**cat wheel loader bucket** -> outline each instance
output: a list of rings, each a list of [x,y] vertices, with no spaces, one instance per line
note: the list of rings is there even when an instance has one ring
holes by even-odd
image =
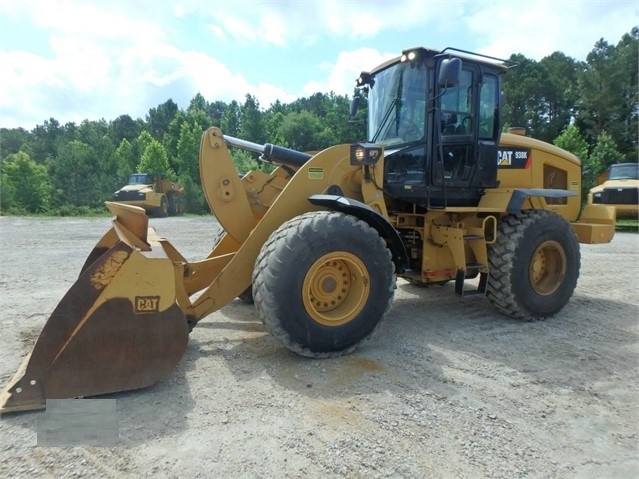
[[[186,349],[189,330],[184,314],[176,303],[174,265],[165,253],[162,243],[147,233],[148,219],[141,208],[120,204],[106,203],[114,216],[112,227],[99,242],[89,256],[78,279],[51,314],[34,347],[0,396],[0,413],[45,408],[46,400],[89,396],[141,388],[154,384],[168,374],[181,359]]]
[[[178,364],[186,350],[189,331],[202,319],[251,289],[256,260],[267,240],[280,226],[298,216],[324,208],[321,198],[305,201],[318,192],[345,190],[351,198],[369,199],[368,204],[383,206],[380,191],[371,184],[361,184],[361,167],[350,165],[350,145],[338,145],[313,155],[267,144],[260,145],[223,135],[220,129],[213,126],[203,134],[200,149],[200,174],[205,197],[224,233],[206,258],[189,262],[165,239],[155,235],[142,208],[119,203],[106,203],[114,216],[112,226],[90,253],[77,280],[52,313],[32,351],[0,395],[0,413],[45,408],[46,400],[93,396],[146,387],[160,381]],[[228,146],[259,152],[280,166],[270,173],[250,172],[239,179]],[[326,274],[335,274],[336,269],[329,266]],[[356,267],[357,261],[346,262]],[[382,180],[381,169],[376,177]]]

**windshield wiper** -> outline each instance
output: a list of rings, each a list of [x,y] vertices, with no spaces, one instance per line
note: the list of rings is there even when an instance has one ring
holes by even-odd
[[[375,143],[378,137],[382,132],[390,116],[394,109],[396,109],[396,117],[397,129],[399,126],[400,115],[401,105],[401,97],[403,85],[403,79],[404,71],[401,71],[400,73],[398,89],[397,88],[396,96],[391,103],[389,107],[385,113],[380,125],[373,136],[371,140],[372,143]]]

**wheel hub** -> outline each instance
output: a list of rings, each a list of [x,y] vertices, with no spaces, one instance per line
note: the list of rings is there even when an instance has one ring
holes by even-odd
[[[311,265],[304,280],[303,287],[303,299],[306,310],[315,321],[326,326],[340,326],[350,321],[359,313],[366,303],[370,292],[370,285],[366,268],[361,260],[356,256],[347,252],[334,252],[321,257]]]
[[[567,264],[565,253],[561,245],[555,241],[546,241],[537,247],[532,257],[529,269],[529,277],[531,285],[537,294],[544,296],[552,294],[560,287],[565,276]]]

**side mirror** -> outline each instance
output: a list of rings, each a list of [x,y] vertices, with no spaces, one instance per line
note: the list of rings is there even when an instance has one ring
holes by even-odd
[[[456,87],[459,83],[459,79],[461,74],[462,62],[459,58],[451,58],[449,59],[444,59],[440,65],[438,82],[440,87]]]
[[[354,119],[357,113],[360,101],[360,97],[358,96],[354,96],[350,104],[350,108],[349,112],[350,116],[350,120]]]

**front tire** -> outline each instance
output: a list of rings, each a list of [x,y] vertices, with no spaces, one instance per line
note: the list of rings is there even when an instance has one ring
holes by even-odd
[[[497,239],[489,248],[489,257],[490,269],[487,290],[487,297],[490,303],[502,313],[514,318],[531,320],[542,319],[554,315],[566,305],[573,293],[576,286],[580,268],[580,251],[576,236],[568,221],[556,213],[540,210],[530,210],[517,215],[509,215],[502,219]]]
[[[259,254],[253,276],[253,295],[259,316],[265,326],[284,346],[298,354],[309,357],[332,357],[349,353],[372,335],[382,322],[390,308],[395,286],[394,267],[389,249],[374,228],[352,216],[330,211],[306,213],[285,223],[271,235]]]

